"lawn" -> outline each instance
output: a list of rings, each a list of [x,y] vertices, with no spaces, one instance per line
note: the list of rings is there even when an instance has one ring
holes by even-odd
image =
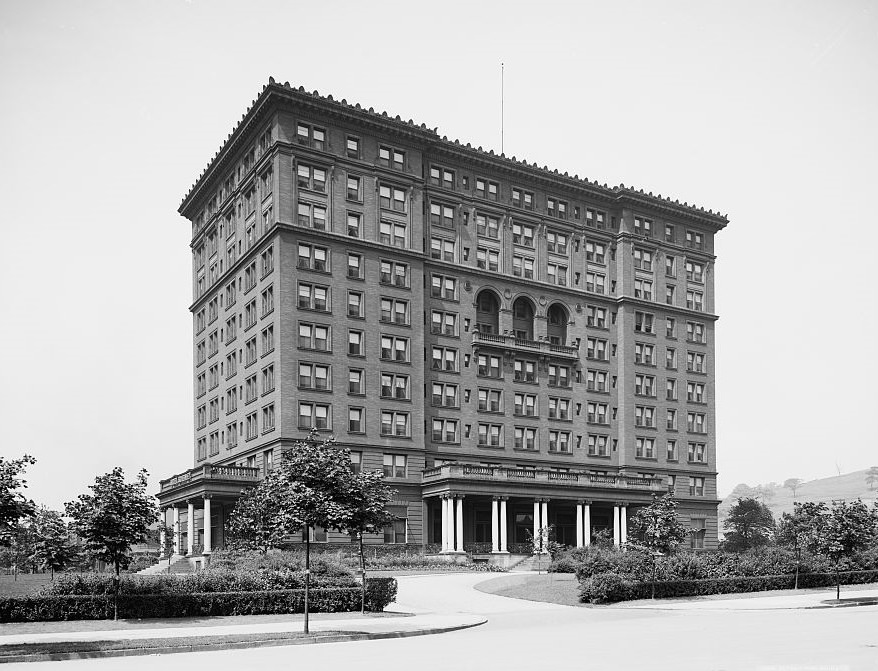
[[[29,595],[36,591],[39,587],[51,580],[51,574],[46,573],[44,574],[29,574],[7,575],[0,575],[0,596],[24,596]]]
[[[532,575],[511,575],[487,580],[476,585],[475,588],[480,591],[506,597],[573,606],[585,606],[580,602],[578,590],[579,584],[573,574],[564,574],[551,573]]]

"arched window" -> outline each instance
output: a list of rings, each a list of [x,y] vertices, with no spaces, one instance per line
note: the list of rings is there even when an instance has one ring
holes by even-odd
[[[566,309],[561,305],[557,303],[550,306],[547,315],[547,328],[549,341],[553,344],[563,345],[567,344],[567,332],[568,314]]]
[[[483,290],[478,294],[476,302],[476,325],[480,333],[485,334],[499,334],[499,314],[500,306],[499,301],[494,293],[488,290]]]
[[[522,340],[534,340],[534,307],[529,299],[522,297],[518,297],[513,304],[513,330],[515,338]]]

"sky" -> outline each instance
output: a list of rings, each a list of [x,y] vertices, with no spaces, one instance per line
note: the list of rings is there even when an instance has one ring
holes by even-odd
[[[0,456],[34,455],[39,462],[28,470],[29,496],[56,510],[113,467],[149,470],[152,483],[193,466],[190,225],[176,213],[182,198],[270,77],[402,116],[484,149],[500,150],[500,63],[505,63],[505,153],[612,185],[623,183],[728,214],[731,223],[717,237],[716,428],[720,495],[738,484],[824,477],[878,464],[874,411],[878,410],[878,307],[875,270],[878,219],[870,204],[878,178],[878,5],[869,1],[467,2],[343,2],[304,3],[149,0],[122,2],[0,1],[0,246]]]

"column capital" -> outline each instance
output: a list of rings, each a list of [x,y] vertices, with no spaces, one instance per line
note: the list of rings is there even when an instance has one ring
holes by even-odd
[[[453,498],[460,499],[462,499],[461,500],[466,498],[465,494],[455,494],[454,493]]]
[[[501,500],[502,497],[497,495],[492,496],[492,498],[493,501],[497,501]]]
[[[201,498],[205,500],[208,500],[213,498],[213,494],[209,493],[204,493]]]

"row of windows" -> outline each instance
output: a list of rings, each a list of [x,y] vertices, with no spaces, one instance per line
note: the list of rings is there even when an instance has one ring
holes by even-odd
[[[246,440],[256,439],[259,435],[260,419],[261,417],[262,434],[274,431],[276,418],[274,403],[264,406],[261,411],[254,411],[246,415],[243,422],[233,422],[229,424],[224,432],[214,431],[207,436],[199,438],[196,442],[198,460],[206,459],[208,455],[213,456],[219,453],[221,444],[225,445],[227,449],[232,449],[237,446],[239,436],[246,436]]]

